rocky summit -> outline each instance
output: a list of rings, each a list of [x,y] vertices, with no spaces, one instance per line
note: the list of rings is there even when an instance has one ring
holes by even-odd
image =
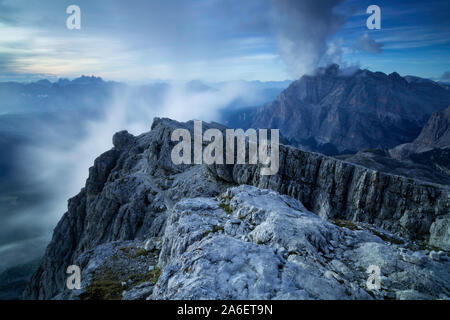
[[[169,157],[175,144],[170,138],[173,130],[181,128],[193,131],[193,122],[181,123],[168,119],[155,118],[150,132],[135,137],[124,131],[114,135],[112,149],[99,156],[91,168],[84,188],[68,202],[68,210],[58,224],[40,265],[23,295],[29,299],[364,299],[450,299],[450,191],[448,187],[383,173],[333,158],[287,146],[280,145],[280,169],[275,176],[260,176],[259,165],[174,165]],[[81,270],[81,289],[69,290],[66,285],[68,265],[78,265]],[[203,125],[203,131],[213,127],[224,131],[224,126],[212,123]]]

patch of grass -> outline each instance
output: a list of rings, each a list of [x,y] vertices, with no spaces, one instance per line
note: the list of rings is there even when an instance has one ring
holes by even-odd
[[[145,248],[137,248],[132,255],[132,258],[136,258],[142,256],[147,256],[149,252],[144,249]]]
[[[161,269],[155,265],[154,269],[146,273],[142,274],[133,274],[128,277],[128,280],[130,280],[135,284],[133,285],[138,285],[145,282],[150,282],[154,284],[158,281],[159,277],[161,274]]]
[[[438,252],[443,250],[439,248],[429,244],[423,241],[419,241],[415,244],[419,247],[420,250],[434,251]],[[414,247],[411,245],[409,245],[408,248],[414,251]],[[447,254],[450,258],[450,251],[448,251]]]
[[[223,231],[224,229],[224,227],[222,226],[214,225],[213,228],[212,232],[215,233],[220,232],[218,231]]]
[[[222,199],[219,205],[219,207],[223,209],[226,213],[231,214],[232,212],[232,210],[230,206],[230,202],[232,198],[232,197],[228,195],[225,195],[221,196],[221,200]]]
[[[135,247],[121,247],[118,249],[124,253],[128,254],[132,249],[135,249]]]
[[[84,293],[80,296],[81,300],[121,300],[123,288],[120,281],[113,271],[106,267],[101,267],[101,274],[95,276],[91,282],[86,288]]]
[[[204,232],[202,236],[203,238],[209,235],[212,231],[213,230],[208,230]]]
[[[192,268],[188,267],[184,269],[185,274],[186,273],[190,273],[192,270]]]
[[[398,245],[400,245],[404,243],[404,242],[400,240],[389,236],[381,233],[376,230],[372,229],[369,229],[372,233],[382,239],[383,241]]]
[[[145,275],[140,283],[145,282],[150,282],[154,284],[157,282],[161,274],[161,270],[159,267],[155,266],[155,268],[151,271],[150,271],[146,274]]]
[[[229,204],[224,203],[226,202],[221,202],[219,205],[219,207],[223,209],[227,214],[231,214],[232,212],[232,210]]]
[[[220,231],[223,231],[224,229],[224,227],[222,226],[214,225],[212,228],[212,230],[208,230],[203,233],[203,237],[205,237],[211,233],[216,233]]]
[[[336,219],[331,222],[338,226],[347,228],[354,231],[355,230],[359,230],[360,228],[354,223],[347,220],[340,219]]]

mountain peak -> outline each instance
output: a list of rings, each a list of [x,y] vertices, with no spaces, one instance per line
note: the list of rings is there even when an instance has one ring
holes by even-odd
[[[450,104],[450,92],[435,82],[415,81],[409,82],[395,71],[388,75],[382,72],[374,72],[367,70],[358,70],[351,73],[341,69],[338,65],[333,64],[325,68],[319,68],[315,75],[305,76],[293,83],[279,95],[276,100],[258,109],[251,122],[251,127],[260,128],[279,128],[281,133],[288,139],[294,139],[294,144],[316,151],[325,152],[318,146],[329,145],[327,154],[336,154],[368,148],[378,148],[389,149],[401,144],[409,142],[416,138],[426,121],[433,112],[441,110]]]
[[[100,77],[92,76],[94,75],[88,76],[83,75],[80,77],[76,78],[72,80],[72,83],[83,84],[90,84],[103,83],[103,79]]]
[[[340,66],[338,64],[334,63],[325,67],[321,67],[317,68],[313,75],[321,75],[336,76],[338,75],[340,70]]]

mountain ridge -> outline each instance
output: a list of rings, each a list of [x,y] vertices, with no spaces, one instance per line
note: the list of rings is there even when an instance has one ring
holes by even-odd
[[[387,149],[414,140],[432,113],[443,109],[450,104],[450,91],[434,81],[419,81],[410,77],[404,78],[395,72],[388,75],[383,73],[360,69],[352,73],[346,73],[335,64],[324,68],[319,68],[314,75],[302,77],[295,81],[272,102],[260,107],[253,116],[250,127],[259,128],[279,128],[282,135],[291,140],[296,145],[309,148],[313,151],[319,150],[313,144],[329,144],[335,147],[338,153],[345,151],[357,151],[367,148]]]
[[[415,241],[446,250],[450,250],[449,227],[449,188],[381,173],[332,158],[286,146],[280,145],[280,172],[274,176],[259,176],[259,166],[241,165],[174,165],[170,159],[171,150],[175,144],[170,138],[174,129],[183,128],[193,131],[193,122],[181,123],[168,119],[155,118],[150,132],[135,137],[124,131],[116,134],[113,138],[114,147],[97,158],[90,172],[86,185],[79,194],[69,200],[68,209],[58,224],[39,268],[25,291],[25,298],[39,299],[64,298],[66,274],[65,270],[68,265],[77,262],[82,263],[90,275],[86,281],[94,281],[98,277],[104,277],[92,272],[100,266],[111,267],[109,258],[118,247],[126,245],[122,241],[133,241],[137,244],[149,239],[150,243],[160,248],[151,253],[159,261],[157,266],[163,270],[162,281],[171,275],[170,269],[165,269],[161,252],[181,252],[189,244],[170,245],[164,241],[159,245],[168,225],[173,223],[169,218],[185,199],[192,199],[187,208],[198,203],[203,209],[204,198],[216,199],[229,188],[239,185],[254,185],[257,190],[270,189],[293,200],[302,202],[305,209],[313,212],[323,220],[354,221],[349,223],[368,223],[404,238],[408,245],[417,248]],[[199,240],[203,233],[188,233],[184,235],[176,233],[164,239],[176,240],[175,235],[185,239]],[[154,287],[154,281],[146,286],[134,287],[129,290],[143,290],[148,294]],[[262,249],[249,244],[235,243],[237,249],[242,245],[250,251]],[[224,241],[212,235],[211,250]],[[224,129],[213,124],[203,124],[203,130],[210,128]],[[234,211],[226,203],[220,205],[223,211]],[[83,294],[95,289],[89,283],[84,288]],[[154,280],[155,270],[148,276]],[[193,291],[189,291],[184,298],[189,298]],[[168,285],[160,282],[161,289]],[[138,260],[136,268],[142,268]],[[386,231],[377,231],[380,236]],[[219,227],[215,232],[222,234]]]

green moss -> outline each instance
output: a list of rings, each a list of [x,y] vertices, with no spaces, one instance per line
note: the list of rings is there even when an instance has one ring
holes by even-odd
[[[224,229],[224,227],[222,226],[214,225],[213,228],[212,232],[215,233],[220,232],[218,231],[223,231]]]
[[[211,233],[216,233],[220,231],[223,231],[224,229],[224,227],[222,226],[214,225],[212,228],[212,230],[208,230],[203,233],[203,237],[205,237]]]
[[[132,249],[135,249],[135,247],[120,247],[119,250],[124,253],[128,254]]]
[[[351,230],[359,230],[360,228],[355,224],[347,220],[339,219],[338,219],[331,221],[336,225],[342,227],[344,227]]]
[[[212,231],[213,230],[208,230],[204,232],[202,236],[203,238],[209,235]]]
[[[232,212],[232,210],[229,204],[224,203],[226,202],[221,202],[219,205],[219,207],[223,209],[227,214],[231,214]]]
[[[144,249],[145,248],[137,248],[132,255],[132,258],[136,258],[142,256],[147,256],[149,252]]]
[[[106,267],[102,267],[100,270],[100,274],[94,276],[93,280],[91,282],[86,288],[84,293],[80,296],[81,300],[121,300],[123,288],[120,281],[113,271]]]
[[[442,249],[439,248],[429,244],[423,241],[420,241],[416,243],[420,250],[434,251],[438,252],[442,250]],[[409,245],[408,248],[414,251],[415,250],[413,246],[411,245]],[[450,258],[450,251],[446,253]]]
[[[129,278],[127,279],[132,281],[134,286],[138,285],[145,282],[150,282],[154,284],[158,281],[159,277],[161,274],[161,270],[156,266],[155,265],[154,269],[146,273],[142,274],[133,274],[128,277]]]
[[[219,205],[219,207],[223,209],[225,212],[229,214],[232,213],[232,210],[230,206],[230,202],[232,198],[232,197],[228,195],[223,195],[225,196],[221,196],[221,200],[222,199]]]
[[[158,280],[161,274],[161,270],[159,267],[155,266],[155,268],[151,271],[150,271],[146,274],[145,275],[140,283],[145,282],[150,282],[155,284]]]
[[[383,241],[398,245],[403,244],[404,242],[400,240],[389,236],[381,233],[376,230],[372,229],[369,230],[375,235],[382,239]]]
[[[192,268],[188,267],[184,269],[185,274],[186,273],[190,273],[192,270]]]

